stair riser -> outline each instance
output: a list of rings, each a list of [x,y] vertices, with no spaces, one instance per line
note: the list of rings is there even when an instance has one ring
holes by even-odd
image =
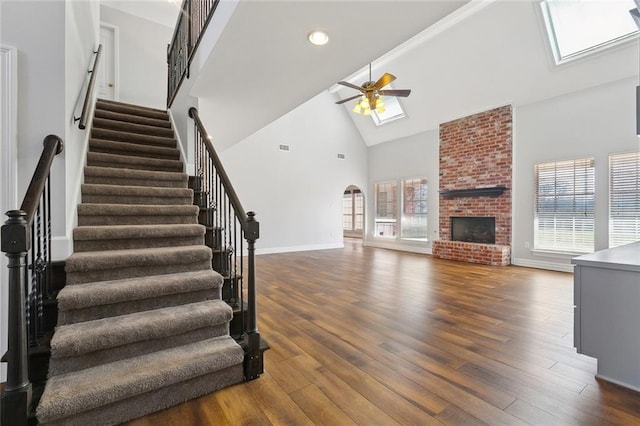
[[[165,337],[127,344],[113,348],[92,352],[88,354],[74,357],[56,358],[51,358],[49,366],[49,377],[64,374],[113,362],[158,351],[188,344],[215,337],[227,335],[229,330],[229,324],[225,323],[207,327],[201,328],[178,335]]]
[[[153,275],[159,275],[208,269],[211,267],[209,259],[191,263],[145,266],[119,268],[102,270],[86,271],[67,271],[67,285],[103,281],[131,278]]]
[[[116,142],[97,140],[92,140],[89,144],[89,148],[90,152],[104,153],[120,155],[124,155],[151,158],[174,160],[180,160],[180,150],[173,148],[155,147],[155,146],[136,144],[130,144],[122,142]]]
[[[212,393],[218,390],[238,383],[243,380],[243,372],[242,363],[178,383],[133,397],[102,407],[97,408],[51,422],[41,423],[40,424],[52,426],[83,426],[100,424],[105,425],[119,424],[181,403],[188,400]]]
[[[158,127],[171,128],[171,122],[167,119],[158,119],[150,118],[142,116],[128,115],[106,110],[97,109],[94,116],[100,118],[119,121],[125,123],[131,123],[140,124]]]
[[[117,121],[99,118],[94,118],[93,123],[93,129],[105,129],[146,135],[161,136],[159,137],[173,138],[174,134],[173,130],[164,127],[160,127],[131,123]]]
[[[74,252],[80,252],[110,250],[133,249],[159,247],[173,247],[195,245],[200,245],[204,244],[204,237],[189,236],[187,237],[157,238],[140,238],[118,239],[106,240],[102,239],[98,240],[90,240],[74,241]]]
[[[213,288],[183,293],[166,295],[152,298],[116,303],[108,305],[96,306],[81,309],[67,310],[61,310],[58,314],[58,325],[65,325],[128,314],[162,308],[176,306],[183,304],[200,302],[206,300],[216,300],[221,298],[221,288]]]
[[[130,106],[114,103],[99,101],[96,106],[96,110],[110,111],[135,116],[152,118],[162,120],[168,120],[168,116],[167,112],[144,108]]]
[[[178,160],[147,158],[106,153],[101,153],[89,152],[87,155],[87,166],[105,167],[147,171],[167,171],[177,173],[182,173],[183,169],[183,163]]]
[[[123,178],[103,176],[85,176],[84,183],[91,184],[119,185],[126,186],[139,186],[154,187],[177,188],[185,188],[185,182],[181,180],[172,181],[168,180],[155,180],[139,179]]]
[[[172,215],[142,216],[138,215],[134,216],[113,216],[91,215],[78,215],[78,226],[94,226],[117,225],[134,225],[157,224],[197,224],[197,217],[193,216]]]
[[[114,195],[92,194],[82,194],[82,203],[107,204],[116,204],[139,205],[185,205],[191,203],[191,197],[148,197],[130,196]]]
[[[162,147],[173,148],[177,148],[177,142],[174,138],[170,138],[140,134],[123,132],[106,129],[94,128],[91,133],[91,138],[96,139],[116,141],[120,141],[128,143],[136,143],[144,145],[158,146]]]

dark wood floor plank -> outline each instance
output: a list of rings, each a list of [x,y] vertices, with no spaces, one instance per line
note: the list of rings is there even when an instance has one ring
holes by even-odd
[[[254,382],[241,384],[129,423],[134,426],[174,424],[180,418],[181,425],[256,424],[451,424],[519,424],[561,425],[640,424],[640,394],[596,379],[596,360],[576,353],[572,345],[573,321],[573,278],[571,274],[518,267],[494,267],[435,259],[427,255],[364,247],[349,240],[343,249],[264,255],[257,258],[259,329],[273,347],[265,355],[265,374]]]

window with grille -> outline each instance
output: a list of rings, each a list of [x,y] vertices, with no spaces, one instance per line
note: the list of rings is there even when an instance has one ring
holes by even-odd
[[[364,225],[364,199],[363,195],[359,189],[349,189],[344,192],[343,201],[343,231],[355,231],[362,232]]]
[[[635,153],[615,154],[609,157],[610,172],[609,191],[609,247],[614,247],[640,240],[640,151]]]
[[[589,158],[574,160],[535,164],[535,194],[534,249],[562,252],[577,253],[583,253],[594,252],[594,158]]]
[[[391,238],[396,237],[397,229],[397,184],[394,180],[389,182],[383,182],[375,184],[375,201],[376,205],[375,224],[374,235],[380,237],[386,237]]]
[[[416,179],[402,180],[402,187],[403,195],[402,206],[401,229],[401,238],[409,240],[426,241],[428,236],[427,229],[427,178],[414,178]]]

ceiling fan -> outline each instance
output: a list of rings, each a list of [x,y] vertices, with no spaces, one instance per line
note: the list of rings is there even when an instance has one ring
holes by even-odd
[[[345,81],[339,81],[338,84],[358,90],[362,93],[336,102],[336,104],[342,104],[360,97],[361,99],[354,108],[353,112],[369,115],[371,110],[378,112],[384,112],[384,103],[380,97],[385,96],[408,97],[412,91],[408,89],[394,89],[384,90],[382,89],[396,79],[394,75],[386,73],[375,82],[371,79],[371,64],[369,64],[369,81],[366,81],[361,87]]]

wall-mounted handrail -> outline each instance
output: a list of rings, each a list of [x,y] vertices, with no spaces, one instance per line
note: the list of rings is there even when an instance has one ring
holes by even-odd
[[[0,234],[0,249],[7,255],[8,281],[8,326],[7,381],[2,393],[0,411],[1,415],[0,424],[27,425],[32,403],[32,388],[29,378],[28,347],[37,345],[44,332],[42,303],[51,295],[50,275],[51,255],[51,203],[49,174],[54,157],[63,151],[63,142],[58,136],[50,135],[43,140],[44,148],[20,209],[6,212],[8,219],[2,227]]]
[[[90,77],[85,96],[83,104],[82,112],[80,117],[74,117],[74,121],[79,121],[79,129],[85,129],[86,127],[89,114],[90,106],[92,104],[95,82],[99,69],[99,64],[101,56],[102,46],[101,43],[98,47],[97,51],[94,51],[95,57],[92,69],[88,70]]]
[[[215,237],[213,247],[217,256],[222,256],[220,261],[214,260],[228,284],[226,293],[223,285],[223,299],[233,305],[239,304],[241,312],[244,305],[243,295],[245,281],[247,285],[247,322],[242,321],[242,336],[241,343],[245,349],[244,370],[245,380],[258,378],[262,370],[260,347],[260,336],[257,326],[257,298],[255,267],[255,243],[259,236],[259,222],[255,220],[255,212],[245,212],[205,128],[199,117],[197,109],[192,107],[189,111],[189,116],[194,120],[195,152],[195,178],[198,203],[207,213],[207,226]],[[243,274],[244,270],[243,241],[247,241],[247,278]]]

